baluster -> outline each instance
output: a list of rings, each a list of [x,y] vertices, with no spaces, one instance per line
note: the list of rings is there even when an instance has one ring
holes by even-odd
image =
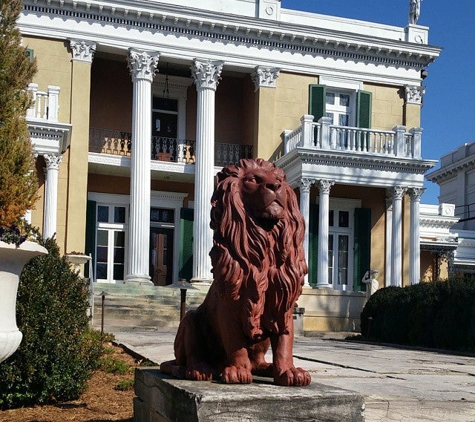
[[[176,162],[177,154],[177,140],[175,139],[171,139],[170,154],[170,161]]]
[[[223,160],[222,155],[223,151],[223,144],[217,143],[215,145],[215,161],[218,166],[222,165]]]
[[[119,144],[120,142],[118,138],[118,133],[115,131],[111,131],[113,130],[109,131],[110,147],[112,153],[114,154],[118,153],[119,149]]]
[[[239,149],[239,145],[235,144],[234,147],[234,164],[236,164],[238,163],[240,158]]]
[[[195,152],[195,147],[196,141],[190,141],[190,163],[194,163],[195,161],[195,156],[194,158]]]

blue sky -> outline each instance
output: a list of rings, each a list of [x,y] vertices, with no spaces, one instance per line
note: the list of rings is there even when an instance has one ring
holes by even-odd
[[[475,140],[475,0],[421,0],[421,13],[418,24],[429,27],[429,45],[443,47],[443,51],[437,60],[428,66],[429,74],[423,85],[427,87],[422,111],[423,143],[422,152],[423,158],[439,160],[441,156],[464,144]],[[404,27],[408,22],[409,0],[282,0],[282,7],[286,8],[357,19]],[[424,187],[427,189],[422,198],[422,203],[438,204],[439,186],[431,182],[426,182]]]

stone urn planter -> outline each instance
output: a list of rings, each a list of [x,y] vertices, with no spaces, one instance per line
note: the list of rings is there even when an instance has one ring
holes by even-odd
[[[22,339],[22,334],[19,330],[16,323],[16,301],[20,275],[24,266],[31,258],[48,253],[46,249],[34,242],[27,241],[18,246],[0,241],[0,362],[4,361],[16,351],[19,346]]]
[[[74,271],[80,276],[78,277],[84,278],[84,277],[81,271],[81,265],[83,265],[92,259],[91,258],[91,257],[87,255],[80,253],[70,253],[66,255],[66,256],[69,262],[73,264],[74,266]]]

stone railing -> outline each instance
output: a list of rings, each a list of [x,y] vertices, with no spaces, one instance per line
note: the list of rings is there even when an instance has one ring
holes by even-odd
[[[196,141],[154,136],[151,138],[151,154],[150,158],[153,160],[192,164],[195,162],[195,149]],[[91,128],[89,139],[89,151],[92,152],[116,155],[130,156],[132,147],[131,134],[128,132],[96,128]],[[250,145],[245,145],[222,143],[215,143],[215,165],[220,166],[237,163],[240,158],[252,158],[253,147]]]
[[[56,86],[47,86],[47,92],[38,90],[38,84],[34,83],[30,83],[28,86],[28,90],[33,100],[33,104],[27,111],[27,118],[52,122],[58,122],[59,102],[59,98],[60,88]]]
[[[296,130],[284,132],[284,154],[289,152],[297,147],[331,151],[337,151],[351,153],[371,154],[392,157],[401,157],[417,159],[421,159],[421,140],[422,128],[416,127],[407,132],[405,126],[397,126],[390,131],[331,125],[331,118],[323,117],[317,122],[313,122],[313,115],[304,115],[301,119],[301,124]]]

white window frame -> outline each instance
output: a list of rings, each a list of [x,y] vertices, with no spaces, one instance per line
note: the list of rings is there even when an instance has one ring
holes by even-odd
[[[350,117],[348,124],[349,127],[356,127],[357,92],[363,89],[363,83],[364,82],[326,76],[322,75],[319,79],[319,84],[326,85],[326,91],[329,93],[350,95],[350,104],[347,110]],[[326,112],[342,114],[343,108],[338,105],[329,107],[326,103]],[[334,124],[335,125],[340,126],[338,119]]]
[[[113,216],[113,212],[114,207],[125,207],[125,223],[99,222],[96,214],[95,228],[96,232],[94,245],[96,258],[95,266],[97,263],[97,230],[106,230],[108,233],[108,262],[107,260],[108,270],[107,279],[97,279],[96,268],[94,268],[96,276],[96,281],[107,283],[120,284],[124,283],[124,280],[117,280],[113,279],[114,251],[114,241],[113,237],[115,232],[120,231],[124,231],[124,279],[128,269],[127,267],[128,257],[128,238],[129,232],[128,228],[129,214],[129,201],[123,196],[119,195],[103,194],[105,195],[90,193],[87,198],[96,202],[96,211],[100,205],[109,207],[109,217]]]

